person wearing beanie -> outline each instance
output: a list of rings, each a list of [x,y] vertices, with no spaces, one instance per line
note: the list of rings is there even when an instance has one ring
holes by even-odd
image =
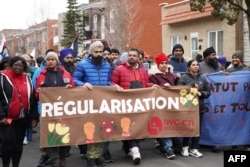
[[[73,75],[75,68],[74,60],[73,57],[74,53],[73,49],[69,48],[65,48],[61,50],[60,53],[59,58],[60,56],[60,61],[66,70],[72,75]]]
[[[232,67],[228,68],[226,71],[231,73],[232,72],[246,70],[248,70],[247,66],[244,63],[244,56],[242,51],[235,51],[237,52],[233,53],[232,58]]]
[[[200,64],[200,69],[199,69],[201,73],[205,73],[210,74],[208,73],[213,73],[217,72],[222,71],[222,67],[220,63],[218,63],[216,55],[216,52],[214,48],[212,47],[208,47],[210,48],[205,49],[203,53],[203,57],[204,59]]]
[[[93,86],[113,86],[110,81],[111,71],[111,67],[109,63],[103,58],[103,44],[99,41],[95,41],[97,42],[92,43],[89,48],[89,53],[88,57],[79,62],[76,66],[73,76],[74,82],[76,86],[82,86],[89,89],[94,89]],[[101,153],[100,150],[102,149],[103,143],[95,143],[93,144],[87,144],[87,167],[99,166],[103,166],[103,161],[101,157]]]
[[[162,86],[168,87],[176,85],[177,81],[180,76],[180,74],[175,74],[170,72],[169,67],[170,69],[168,62],[168,57],[163,53],[161,53],[155,56],[155,61],[157,65],[158,70],[153,74],[151,74],[149,78],[149,82]],[[155,141],[159,143],[159,144],[158,148],[160,152],[164,154],[168,159],[172,159],[176,156],[172,147],[173,146],[172,139],[170,138],[160,138]]]
[[[185,59],[183,58],[184,50],[183,46],[181,44],[177,44],[173,47],[172,52],[172,56],[169,62],[169,64],[173,66],[175,72],[186,72],[187,68],[187,63]]]
[[[45,64],[46,66],[42,69],[40,73],[36,78],[36,83],[35,87],[36,91],[35,97],[36,95],[37,100],[39,100],[39,95],[38,93],[41,87],[64,87],[69,88],[74,87],[74,84],[73,79],[71,75],[68,71],[66,71],[64,67],[59,64],[59,58],[57,53],[53,51],[49,51],[46,56],[45,59]],[[66,166],[66,157],[68,153],[68,147],[70,146],[58,146],[57,148],[49,147],[42,150],[44,153],[41,157],[45,158],[48,161],[43,161],[40,159],[41,161],[39,161],[38,166],[45,166],[49,165],[53,166],[64,167]]]
[[[100,41],[96,41],[92,43],[89,48],[89,52],[88,50],[89,54],[91,54],[92,55],[95,50],[93,49],[97,48],[101,48],[103,51],[104,47],[104,46],[102,42]]]

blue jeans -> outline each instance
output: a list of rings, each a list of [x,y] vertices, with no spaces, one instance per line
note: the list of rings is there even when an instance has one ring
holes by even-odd
[[[30,126],[26,129],[26,133],[25,136],[27,137],[27,141],[30,142],[32,141],[32,127]]]
[[[172,149],[173,145],[172,140],[171,138],[162,138],[158,139],[160,140],[160,145],[161,143],[165,151],[173,150]]]

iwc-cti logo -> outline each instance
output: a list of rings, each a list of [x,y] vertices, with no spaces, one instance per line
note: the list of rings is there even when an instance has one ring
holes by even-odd
[[[163,126],[161,119],[157,117],[151,117],[151,118],[148,122],[147,126],[147,130],[150,135],[155,135],[159,134],[162,130]]]

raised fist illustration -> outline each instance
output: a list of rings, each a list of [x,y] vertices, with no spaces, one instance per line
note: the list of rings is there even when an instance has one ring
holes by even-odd
[[[130,118],[126,117],[123,117],[121,120],[121,125],[123,132],[128,133],[129,131],[129,129],[131,122]]]
[[[87,140],[93,140],[94,138],[95,126],[96,125],[91,122],[86,122],[84,125],[83,130],[86,136],[87,136]]]

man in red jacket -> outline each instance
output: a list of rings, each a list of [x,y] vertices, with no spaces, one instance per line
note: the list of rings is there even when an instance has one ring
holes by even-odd
[[[128,53],[128,61],[121,64],[117,67],[114,70],[111,77],[111,82],[118,85],[124,89],[130,89],[143,88],[147,87],[156,86],[151,83],[149,83],[149,76],[145,69],[143,65],[139,63],[139,53],[138,49],[136,49],[132,48]],[[139,140],[135,139],[133,140],[129,140],[123,141],[123,148],[126,154],[130,155],[132,158],[135,165],[139,165],[140,163],[141,157],[139,149]]]

